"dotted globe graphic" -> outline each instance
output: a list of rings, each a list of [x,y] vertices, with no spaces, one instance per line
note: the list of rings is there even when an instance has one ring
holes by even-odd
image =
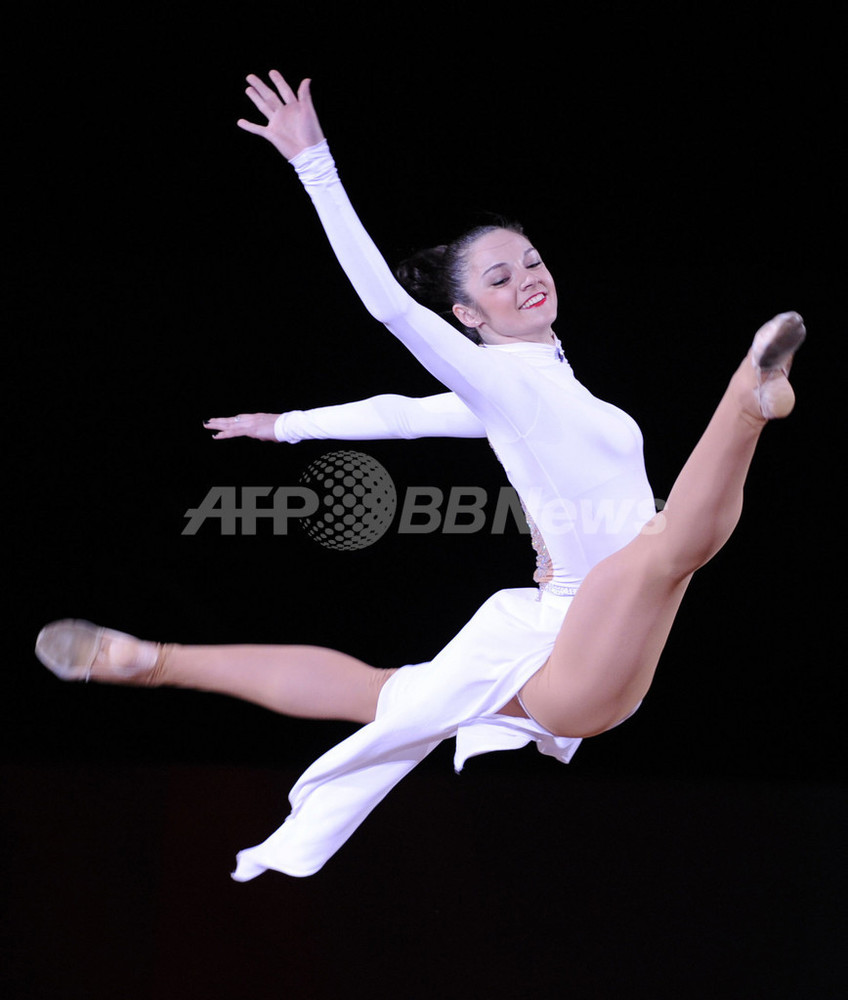
[[[322,456],[310,464],[300,478],[301,484],[308,486],[316,493],[319,503],[318,510],[314,514],[304,517],[300,521],[309,536],[327,548],[345,551],[362,549],[372,544],[383,535],[393,520],[397,504],[397,494],[391,477],[381,464],[366,454],[353,451],[335,451]]]

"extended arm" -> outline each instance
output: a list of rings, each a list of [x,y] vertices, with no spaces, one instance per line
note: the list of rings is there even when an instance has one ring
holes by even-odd
[[[412,299],[399,285],[355,213],[339,179],[311,101],[308,81],[304,81],[296,95],[278,72],[270,75],[277,90],[273,90],[255,76],[249,77],[248,95],[268,120],[266,127],[240,120],[239,126],[268,139],[292,164],[311,199],[337,257],[367,310],[396,336],[437,379],[454,391],[487,426],[490,419],[507,423],[517,434],[522,432],[500,407],[506,396],[502,370],[493,360],[490,353],[475,346],[445,321]],[[514,383],[509,389],[509,407],[513,413],[532,413],[534,409],[532,398],[523,407],[522,388]]]
[[[275,424],[275,433],[278,440],[293,443],[310,439],[360,440],[407,439],[430,437],[475,438],[485,437],[485,428],[454,393],[444,393],[434,396],[417,398],[386,394],[355,402],[281,414]]]
[[[431,437],[472,438],[485,437],[485,428],[454,393],[443,393],[427,397],[410,397],[386,394],[359,401],[310,409],[289,411],[281,414],[242,414],[237,417],[213,418],[205,423],[206,428],[216,432],[214,438],[252,437],[262,440],[295,443],[305,440],[362,440],[407,439]]]

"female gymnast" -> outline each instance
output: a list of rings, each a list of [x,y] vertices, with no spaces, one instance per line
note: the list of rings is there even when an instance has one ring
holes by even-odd
[[[170,685],[226,693],[292,716],[347,720],[365,724],[310,766],[290,792],[291,813],[263,843],[239,853],[234,878],[243,882],[271,869],[302,877],[318,871],[392,787],[444,738],[456,737],[456,769],[472,754],[536,743],[539,750],[567,762],[583,738],[604,732],[635,712],[649,687],[680,602],[694,573],[725,544],[740,517],[744,482],[760,435],[768,420],[787,416],[795,404],[787,370],[806,333],[798,313],[781,313],[760,328],[659,514],[645,473],[640,432],[630,416],[591,395],[575,378],[552,327],[557,307],[555,284],[538,251],[520,231],[495,226],[477,230],[405,269],[411,288],[432,283],[434,257],[444,300],[469,337],[409,294],[394,277],[355,214],[340,181],[311,99],[308,79],[295,92],[275,70],[270,83],[249,75],[247,94],[267,123],[238,122],[244,130],[267,138],[293,167],[309,195],[337,257],[365,306],[450,391],[423,400],[388,396],[304,412],[248,414],[208,421],[217,438],[244,436],[294,442],[306,438],[487,437],[524,505],[537,553],[536,587],[500,591],[488,599],[456,637],[431,662],[382,671],[338,651],[312,646],[189,646],[150,642],[72,619],[44,627],[35,646],[39,658],[60,677],[140,685]]]

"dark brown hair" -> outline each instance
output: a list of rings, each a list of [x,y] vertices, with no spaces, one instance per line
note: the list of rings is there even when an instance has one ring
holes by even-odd
[[[523,235],[523,228],[516,222],[500,221],[475,226],[449,243],[419,251],[400,263],[395,270],[400,283],[417,301],[443,316],[477,344],[481,342],[476,330],[464,326],[457,320],[452,311],[454,304],[472,305],[465,289],[468,267],[468,253],[471,246],[481,237],[498,230],[505,230]]]

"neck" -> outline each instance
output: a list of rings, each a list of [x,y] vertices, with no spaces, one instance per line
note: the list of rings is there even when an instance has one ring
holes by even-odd
[[[548,327],[547,329],[522,335],[512,336],[506,336],[488,328],[478,328],[478,332],[483,343],[491,345],[501,345],[519,343],[536,343],[554,347],[556,343],[556,337],[552,328]]]

